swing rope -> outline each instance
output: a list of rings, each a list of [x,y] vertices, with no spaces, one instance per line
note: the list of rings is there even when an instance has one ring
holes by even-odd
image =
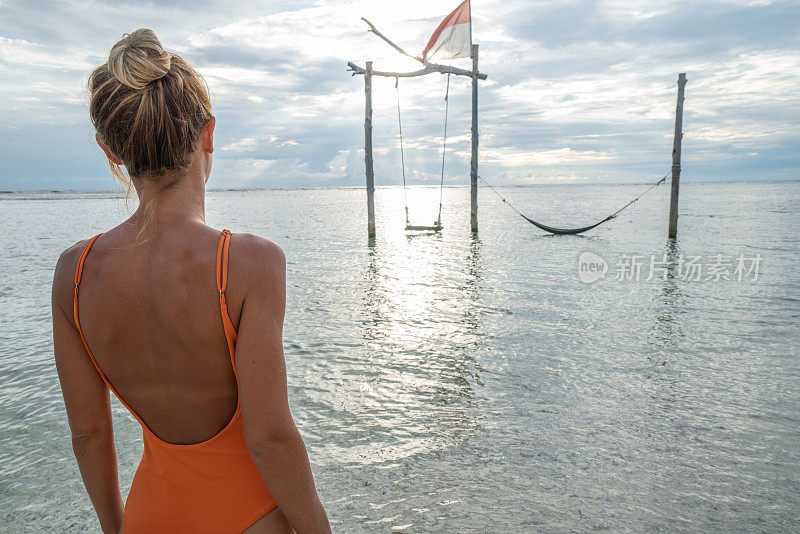
[[[443,184],[445,168],[446,145],[447,137],[448,114],[449,108],[449,96],[450,74],[449,72],[447,75],[447,80],[445,100],[445,114],[443,140],[442,158],[440,187],[440,195],[439,210],[436,225],[440,227],[441,223],[442,202],[443,196]]]
[[[443,200],[443,186],[445,167],[445,161],[447,142],[447,129],[448,121],[450,73],[448,73],[447,78],[445,101],[445,115],[443,139],[442,160],[440,183],[440,197],[438,215],[434,225],[430,227],[426,226],[415,226],[410,224],[407,196],[407,186],[404,157],[404,147],[400,104],[399,83],[399,77],[396,76],[395,87],[396,90],[398,125],[400,143],[401,163],[406,221],[406,229],[425,230],[435,230],[437,231],[441,229],[441,216]]]
[[[404,159],[403,138],[401,117],[399,87],[399,77],[396,77],[395,87],[397,96],[397,108],[399,132],[400,144],[401,162],[403,185],[404,200],[406,220],[406,224],[409,225],[409,217],[406,188],[406,179]]]

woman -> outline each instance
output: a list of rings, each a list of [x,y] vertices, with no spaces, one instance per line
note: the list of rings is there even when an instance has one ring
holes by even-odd
[[[327,516],[317,494],[304,443],[295,426],[288,406],[282,337],[285,297],[285,258],[275,243],[252,235],[216,231],[205,224],[204,207],[205,186],[211,171],[215,121],[204,81],[180,56],[166,52],[152,30],[139,29],[113,45],[107,63],[94,70],[89,79],[90,111],[97,139],[116,177],[135,189],[140,202],[135,214],[117,227],[63,251],[55,271],[52,296],[55,358],[80,471],[104,532],[149,533],[330,532]],[[144,452],[124,508],[119,485],[108,390],[112,390],[143,428]],[[130,183],[120,168],[127,167]]]

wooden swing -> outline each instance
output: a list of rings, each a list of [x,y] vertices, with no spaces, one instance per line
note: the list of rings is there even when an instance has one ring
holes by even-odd
[[[397,110],[402,172],[406,222],[405,227],[405,231],[421,231],[438,232],[442,230],[441,217],[443,193],[443,185],[445,166],[449,98],[450,73],[448,72],[445,99],[445,111],[443,141],[441,173],[440,180],[440,198],[437,218],[431,226],[410,224],[409,215],[406,188],[407,190],[404,157],[404,149],[399,90],[399,77],[396,77],[396,81],[395,86],[397,98]]]

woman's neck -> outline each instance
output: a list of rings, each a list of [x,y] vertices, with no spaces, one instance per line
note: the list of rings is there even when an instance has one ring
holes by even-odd
[[[156,225],[186,222],[205,222],[205,179],[200,173],[190,167],[188,174],[180,175],[174,175],[166,174],[153,179],[149,177],[138,177],[133,180],[139,199],[139,206],[131,218],[132,222],[141,224],[147,219],[146,210],[152,208],[151,219]],[[165,183],[169,184],[164,188]]]

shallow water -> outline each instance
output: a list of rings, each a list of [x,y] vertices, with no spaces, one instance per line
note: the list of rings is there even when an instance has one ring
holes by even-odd
[[[775,532],[800,530],[800,182],[778,183],[682,183],[680,235],[674,246],[665,238],[669,188],[659,187],[613,221],[581,237],[547,237],[507,208],[491,191],[481,188],[479,238],[468,232],[468,188],[445,188],[442,235],[405,235],[402,189],[381,187],[376,191],[378,238],[371,246],[366,237],[363,189],[294,189],[209,192],[207,206],[209,224],[270,237],[286,250],[288,284],[285,345],[292,410],[307,443],[320,493],[338,532],[651,531]],[[53,266],[62,248],[118,223],[126,214],[124,202],[111,193],[0,193],[0,532],[100,532],[71,453],[68,428],[52,359],[49,294]],[[642,185],[504,187],[499,191],[522,211],[553,225],[583,225],[606,216],[644,188]],[[651,280],[615,280],[613,268],[631,254],[662,257],[762,256],[757,279],[687,281],[675,267]],[[118,403],[114,405],[122,485],[127,491],[141,452],[140,428]],[[409,194],[413,223],[428,224],[434,219],[439,190],[415,187]],[[588,250],[606,259],[611,269],[604,279],[588,285],[578,279],[578,256]]]

